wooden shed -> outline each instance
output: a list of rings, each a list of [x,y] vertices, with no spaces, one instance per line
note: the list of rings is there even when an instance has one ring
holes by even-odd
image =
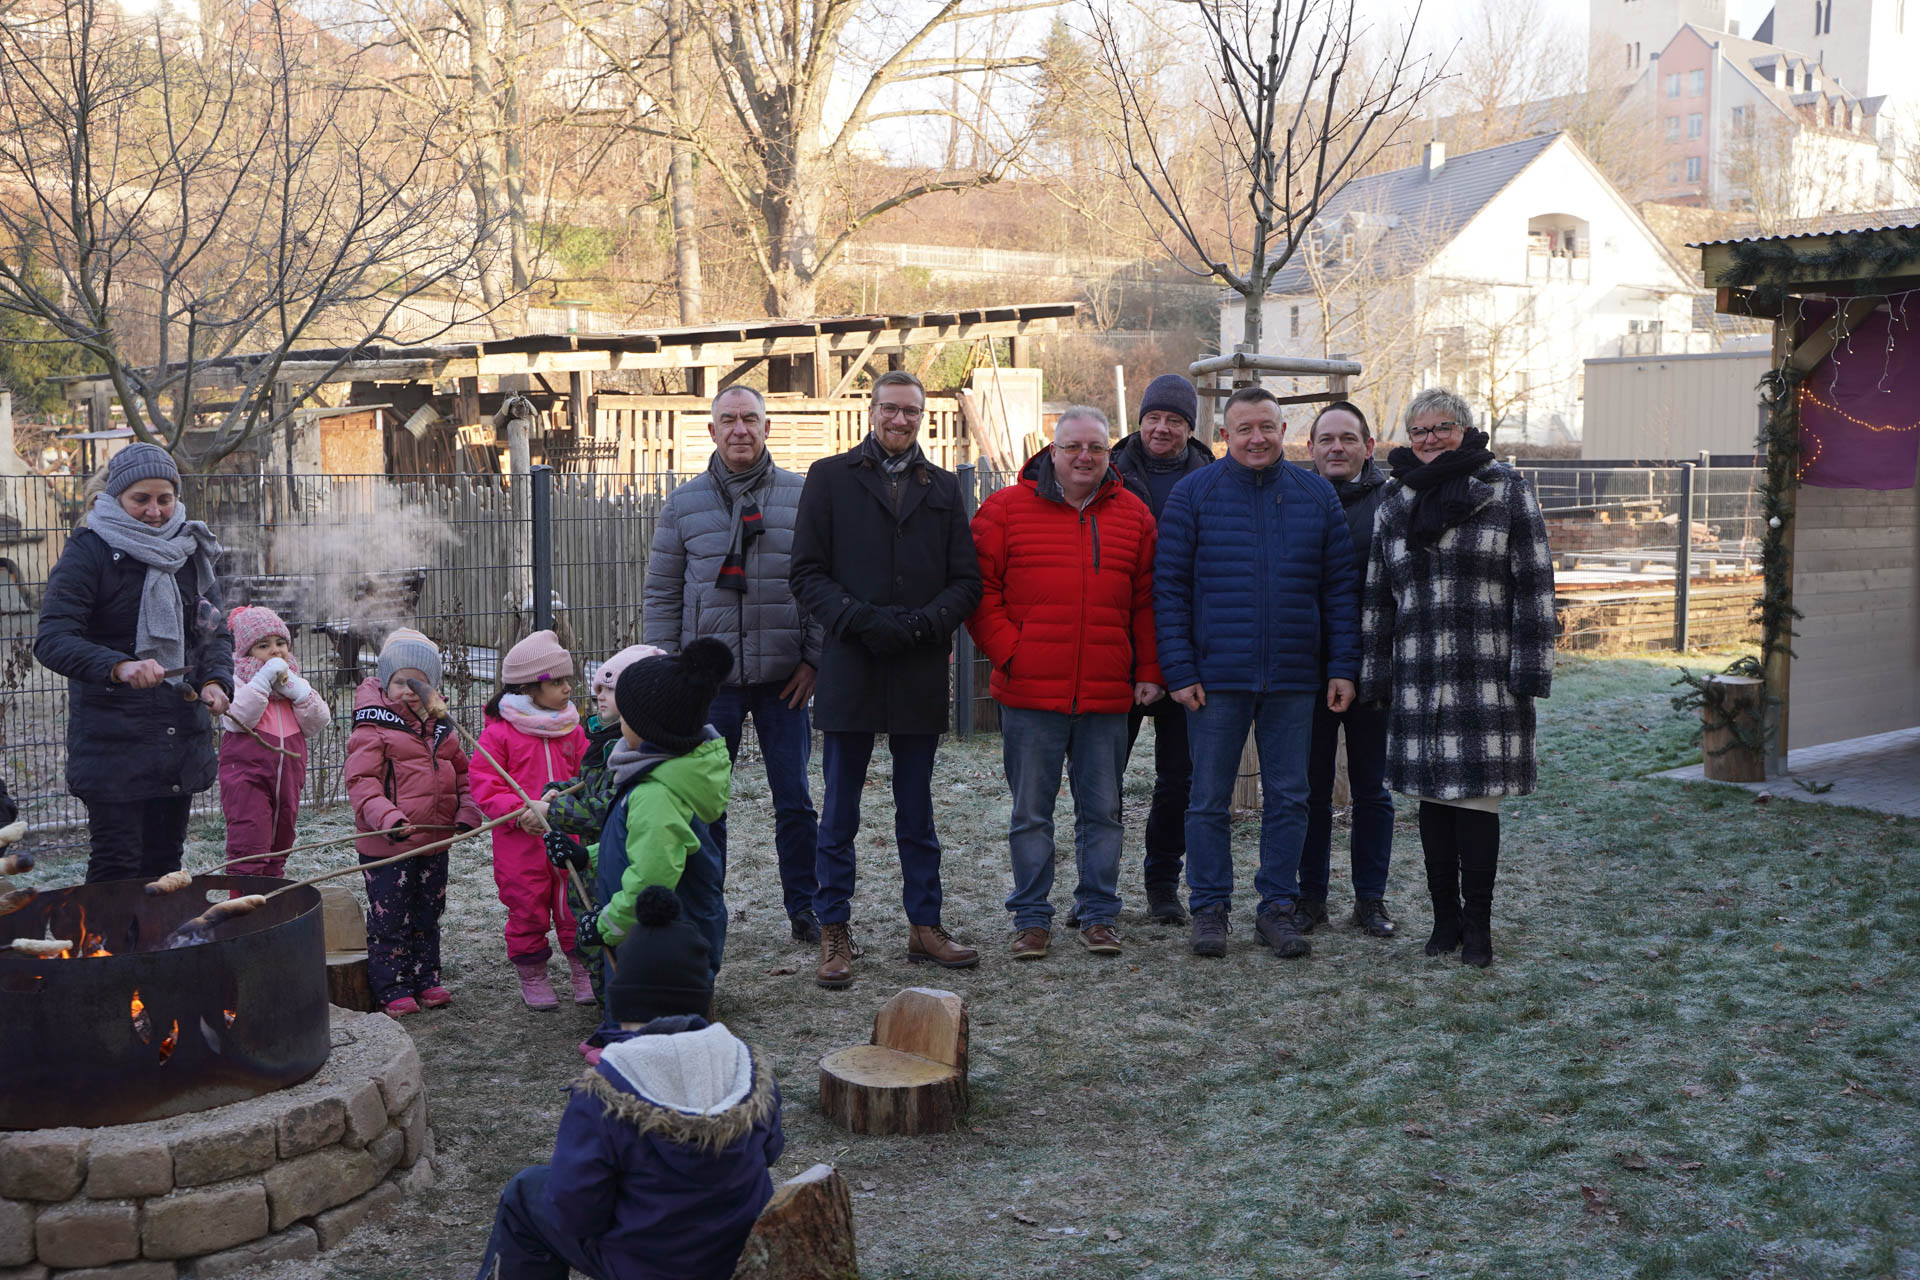
[[[1770,709],[1766,748],[1769,775],[1785,771],[1787,751],[1920,726],[1920,333],[1920,225],[1859,227],[1785,236],[1717,241],[1697,246],[1720,312],[1771,319],[1774,337],[1766,379],[1765,576],[1761,601],[1764,677]]]

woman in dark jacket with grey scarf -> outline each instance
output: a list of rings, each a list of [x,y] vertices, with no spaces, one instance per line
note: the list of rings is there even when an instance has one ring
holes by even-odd
[[[1426,954],[1440,956],[1459,946],[1463,963],[1484,967],[1492,962],[1490,914],[1498,861],[1501,799],[1531,793],[1536,783],[1534,700],[1549,695],[1554,660],[1554,576],[1544,521],[1531,487],[1519,472],[1495,460],[1463,399],[1436,387],[1416,394],[1406,412],[1409,446],[1395,449],[1372,536],[1363,602],[1361,700],[1390,706],[1387,778],[1392,789],[1418,801],[1420,832],[1435,916]]]
[[[221,550],[205,523],[189,520],[179,499],[180,475],[170,454],[155,445],[135,443],[114,456],[103,472],[103,484],[49,576],[34,653],[41,665],[69,678],[67,784],[88,809],[91,848],[87,881],[156,876],[180,867],[192,795],[212,786],[218,769],[211,720],[224,712],[233,690],[233,642],[217,594],[213,565]]]

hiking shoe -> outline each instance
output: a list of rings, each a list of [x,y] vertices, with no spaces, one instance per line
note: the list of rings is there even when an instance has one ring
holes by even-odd
[[[1188,923],[1188,918],[1180,903],[1177,886],[1148,886],[1146,890],[1149,917],[1155,924],[1178,925]]]
[[[1048,954],[1050,938],[1049,930],[1039,927],[1030,927],[1018,930],[1011,945],[1011,955],[1014,960],[1021,961],[1040,960]]]
[[[1386,939],[1395,936],[1398,927],[1389,915],[1383,899],[1371,898],[1357,900],[1352,913],[1352,923],[1371,937]]]
[[[1224,957],[1227,950],[1227,936],[1232,932],[1228,906],[1223,903],[1196,909],[1193,914],[1189,949],[1195,956]]]
[[[1098,955],[1119,955],[1123,951],[1121,940],[1110,924],[1104,923],[1095,923],[1079,931],[1078,935],[1082,944],[1090,953]]]
[[[1312,898],[1302,896],[1295,904],[1295,912],[1300,933],[1305,934],[1310,933],[1316,925],[1323,925],[1329,923],[1329,916],[1326,898]]]
[[[1271,948],[1278,957],[1291,959],[1304,957],[1310,953],[1311,945],[1307,938],[1301,915],[1295,904],[1283,903],[1276,906],[1262,909],[1256,919],[1256,933],[1260,940]]]
[[[850,985],[853,980],[853,962],[855,951],[848,925],[839,923],[822,925],[821,956],[816,973],[816,984],[822,988],[837,989]]]
[[[822,936],[821,927],[813,911],[803,911],[790,918],[791,934],[794,941],[807,944],[818,944]]]

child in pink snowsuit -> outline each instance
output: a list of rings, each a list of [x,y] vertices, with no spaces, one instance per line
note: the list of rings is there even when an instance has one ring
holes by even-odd
[[[228,859],[247,858],[231,866],[230,874],[282,877],[287,860],[284,851],[292,847],[300,793],[304,781],[309,737],[323,734],[332,716],[328,705],[300,674],[291,650],[289,628],[270,608],[256,606],[236,608],[228,617],[235,644],[235,691],[227,713],[219,719],[224,732],[219,755],[220,798],[226,821]]]
[[[529,797],[540,797],[548,782],[572,779],[588,744],[578,709],[570,701],[574,663],[553,631],[535,632],[508,651],[501,665],[502,690],[488,703],[479,746],[506,770]],[[505,934],[508,956],[518,972],[523,1000],[531,1009],[552,1010],[559,1002],[547,976],[550,928],[569,960],[573,1000],[580,1005],[595,1003],[590,976],[576,947],[574,919],[567,906],[565,875],[548,860],[543,837],[546,825],[531,811],[517,823],[494,828],[494,874],[500,899],[508,912]],[[476,752],[469,775],[475,802],[488,817],[501,817],[522,806],[520,797],[482,753]]]

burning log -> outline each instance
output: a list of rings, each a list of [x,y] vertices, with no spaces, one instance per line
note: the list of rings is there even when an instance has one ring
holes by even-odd
[[[46,958],[57,957],[71,950],[74,945],[72,941],[59,939],[15,939],[9,945],[10,950],[30,956]]]
[[[0,828],[0,846],[13,844],[21,841],[28,834],[28,823],[24,820],[18,820]],[[31,866],[30,858],[27,866]]]
[[[28,906],[37,898],[39,890],[32,888],[23,888],[0,894],[0,917],[12,914]]]

